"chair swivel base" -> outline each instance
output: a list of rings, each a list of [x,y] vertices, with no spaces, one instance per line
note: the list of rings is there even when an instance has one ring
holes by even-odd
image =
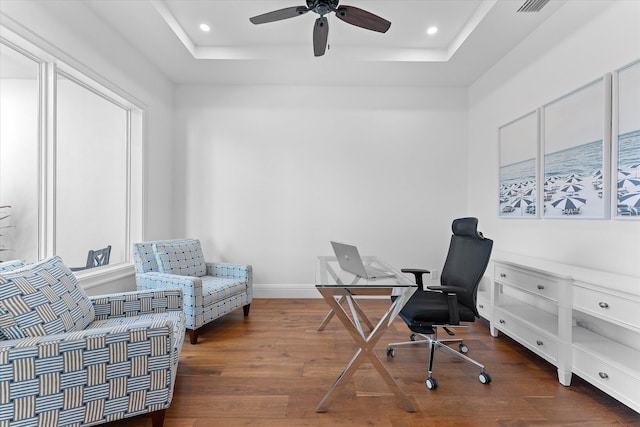
[[[387,356],[392,357],[396,356],[394,347],[409,345],[421,345],[425,344],[429,346],[430,352],[428,376],[425,382],[427,388],[434,391],[438,386],[438,382],[433,376],[433,366],[436,347],[451,355],[479,367],[481,371],[478,377],[480,382],[484,384],[489,384],[492,380],[490,375],[486,372],[483,365],[462,353],[468,353],[468,347],[464,344],[462,339],[446,339],[440,340],[424,334],[417,334],[425,339],[419,340],[416,339],[416,334],[410,334],[411,341],[405,342],[389,343],[386,350]],[[460,353],[445,344],[458,341]]]

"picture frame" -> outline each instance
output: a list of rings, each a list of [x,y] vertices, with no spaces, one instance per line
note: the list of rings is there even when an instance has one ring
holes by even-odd
[[[634,220],[640,219],[640,61],[637,61],[615,71],[613,75],[613,98],[612,143],[613,147],[612,190],[612,218]]]
[[[609,125],[611,118],[611,73],[575,90],[543,106],[541,117],[541,160],[542,164],[541,179],[542,208],[541,213],[543,218],[575,218],[606,219],[610,217],[610,194],[611,134]]]
[[[539,198],[538,173],[539,167],[538,163],[540,116],[539,108],[504,125],[499,128],[499,161],[498,216],[508,218],[539,218],[538,202]]]

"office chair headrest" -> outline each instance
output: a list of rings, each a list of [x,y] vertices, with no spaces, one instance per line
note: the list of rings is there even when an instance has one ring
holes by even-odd
[[[455,219],[452,224],[452,230],[454,235],[461,236],[468,236],[472,237],[483,238],[482,233],[478,232],[477,229],[478,219],[474,217],[463,218]]]

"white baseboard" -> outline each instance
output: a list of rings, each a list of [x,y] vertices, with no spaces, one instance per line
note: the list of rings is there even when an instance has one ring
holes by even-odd
[[[311,298],[321,298],[321,296],[316,289],[314,284],[253,284],[253,298],[294,298],[298,299]]]

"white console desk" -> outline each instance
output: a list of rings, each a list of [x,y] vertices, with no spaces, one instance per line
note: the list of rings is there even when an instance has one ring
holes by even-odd
[[[492,336],[497,337],[499,332],[503,332],[558,368],[558,377],[561,384],[569,386],[574,373],[640,413],[640,278],[625,276],[512,254],[496,253],[493,257],[493,278],[482,283],[478,298],[478,308],[481,315],[490,321]]]

